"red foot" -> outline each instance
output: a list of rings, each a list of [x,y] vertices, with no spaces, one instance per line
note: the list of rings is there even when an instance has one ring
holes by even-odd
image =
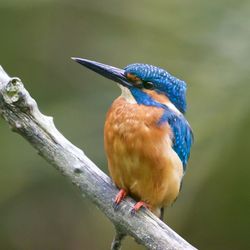
[[[145,208],[149,208],[149,205],[142,201],[140,201],[136,203],[132,209],[131,212],[132,215],[135,215],[136,211],[137,213],[139,209],[140,210],[143,206]]]
[[[121,189],[118,193],[115,198],[114,204],[114,208],[117,209],[118,206],[121,201],[127,196],[127,191],[126,193],[125,189]]]

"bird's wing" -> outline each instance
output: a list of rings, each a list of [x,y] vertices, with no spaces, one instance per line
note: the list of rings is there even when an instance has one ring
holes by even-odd
[[[190,154],[191,147],[194,139],[192,130],[189,124],[185,118],[182,114],[178,114],[168,108],[165,108],[163,115],[158,123],[160,125],[163,123],[168,122],[172,130],[173,134],[172,143],[173,141],[173,146],[172,146],[174,150],[178,155],[182,162],[184,171],[185,172],[187,164]]]

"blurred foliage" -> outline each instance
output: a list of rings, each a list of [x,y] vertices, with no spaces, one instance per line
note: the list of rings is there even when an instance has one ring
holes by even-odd
[[[137,1],[43,0],[1,0],[0,5],[1,41],[0,52],[2,66],[11,74],[20,77],[45,114],[53,115],[57,126],[73,143],[80,147],[107,173],[106,161],[103,149],[103,125],[106,112],[112,101],[119,93],[118,88],[112,83],[69,60],[71,56],[84,57],[120,67],[135,62],[142,62],[161,66],[188,83],[188,118],[194,130],[195,142],[181,195],[173,207],[167,210],[165,221],[192,244],[201,249],[250,249],[249,227],[250,223],[249,166],[250,132],[250,86],[249,81],[250,51],[250,2],[246,0],[236,1],[229,0],[209,1],[190,0],[186,1],[149,0]],[[0,187],[0,248],[7,250],[59,249],[63,250],[76,249],[108,249],[113,235],[113,227],[106,217],[87,200],[82,198],[77,189],[35,153],[35,150],[20,137],[10,131],[4,121],[0,121],[0,149],[1,164]],[[128,238],[123,249],[144,249]]]

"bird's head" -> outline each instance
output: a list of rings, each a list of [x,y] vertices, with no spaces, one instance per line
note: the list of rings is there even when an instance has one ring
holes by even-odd
[[[92,70],[118,83],[129,90],[132,95],[138,104],[146,105],[151,106],[159,106],[163,105],[167,98],[180,112],[185,113],[186,109],[186,84],[184,81],[180,80],[173,76],[163,69],[152,65],[144,64],[137,63],[128,65],[125,69],[121,69],[107,65],[101,63],[80,58],[71,58],[79,63]]]

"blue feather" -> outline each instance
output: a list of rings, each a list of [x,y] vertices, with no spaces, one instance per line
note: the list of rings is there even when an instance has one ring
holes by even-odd
[[[185,82],[173,76],[169,73],[163,69],[152,65],[136,63],[134,64],[128,65],[125,69],[125,74],[129,73],[134,75],[144,81],[153,83],[156,90],[157,91],[165,94],[170,100],[182,113],[186,113],[186,91],[187,87]]]
[[[173,134],[173,148],[178,155],[182,162],[184,171],[185,171],[190,154],[191,147],[193,143],[193,135],[192,130],[189,124],[183,115],[179,114],[177,114],[173,111],[166,107],[164,113],[158,123],[159,126],[166,122],[168,122],[172,130]]]
[[[134,97],[137,103],[140,104],[148,106],[152,106],[162,108],[166,107],[165,106],[165,105],[160,103],[156,101],[146,93],[139,89],[138,88],[130,87],[130,91]]]

